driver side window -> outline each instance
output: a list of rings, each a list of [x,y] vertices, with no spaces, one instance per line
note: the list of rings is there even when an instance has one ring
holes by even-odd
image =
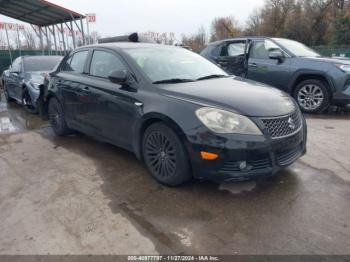
[[[108,52],[96,50],[97,51],[94,51],[91,63],[90,70],[90,75],[93,76],[104,78],[108,78],[109,75],[114,71],[122,71],[127,69],[125,67],[118,57]]]

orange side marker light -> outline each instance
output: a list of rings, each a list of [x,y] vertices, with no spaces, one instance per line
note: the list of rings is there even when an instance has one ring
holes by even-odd
[[[214,160],[218,159],[219,155],[216,154],[203,151],[201,151],[200,154],[201,154],[201,158],[204,160]]]

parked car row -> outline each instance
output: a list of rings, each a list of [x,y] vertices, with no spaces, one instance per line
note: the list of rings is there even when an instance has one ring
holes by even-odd
[[[139,159],[144,161],[149,171],[158,182],[170,186],[178,186],[194,178],[218,181],[237,181],[273,175],[294,162],[306,152],[307,129],[305,119],[299,108],[306,112],[320,112],[331,103],[348,103],[349,67],[346,60],[326,60],[301,44],[282,39],[249,38],[228,40],[211,44],[199,55],[184,48],[147,43],[122,42],[98,44],[78,48],[63,58],[54,57],[59,63],[54,67],[53,63],[45,70],[37,64],[34,70],[26,66],[26,61],[40,58],[21,57],[23,76],[18,82],[23,89],[13,90],[15,81],[10,85],[6,76],[4,85],[7,98],[22,101],[28,111],[40,109],[43,114],[47,113],[51,125],[56,135],[63,136],[78,131],[133,152]],[[25,90],[29,93],[29,97],[24,98]],[[22,72],[15,72],[14,76],[20,76]],[[55,67],[53,71],[47,74],[48,69]],[[8,74],[16,68],[15,63]],[[28,104],[34,107],[28,110]]]

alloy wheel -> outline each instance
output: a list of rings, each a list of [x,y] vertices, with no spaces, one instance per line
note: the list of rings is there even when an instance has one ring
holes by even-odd
[[[324,100],[324,95],[323,91],[320,86],[313,84],[307,84],[300,89],[297,95],[297,99],[300,106],[306,110],[310,111],[318,109],[322,104]]]
[[[173,176],[176,172],[176,160],[175,149],[170,140],[164,133],[157,131],[153,131],[155,132],[150,133],[146,139],[145,147],[144,149],[146,161],[148,162],[150,167],[154,173],[158,176],[162,177],[166,177]]]

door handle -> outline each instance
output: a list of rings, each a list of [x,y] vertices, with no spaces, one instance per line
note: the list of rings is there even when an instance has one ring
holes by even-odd
[[[85,93],[89,93],[90,91],[89,87],[85,87],[81,89],[83,90],[82,91]]]
[[[249,63],[248,66],[251,67],[257,67],[257,64],[255,63]]]

